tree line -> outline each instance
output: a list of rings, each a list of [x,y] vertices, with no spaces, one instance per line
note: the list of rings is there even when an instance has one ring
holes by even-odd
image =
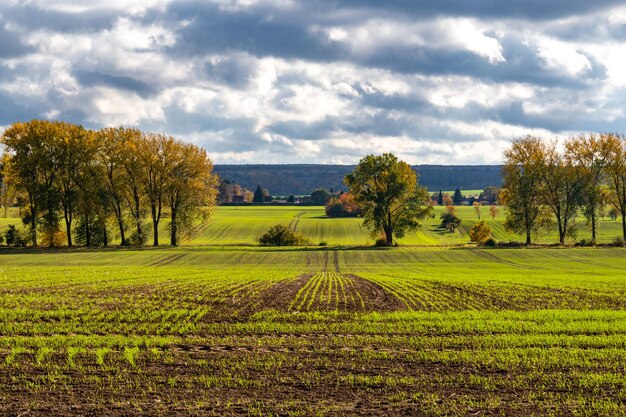
[[[163,218],[170,217],[168,226],[171,245],[179,245],[180,235],[190,232],[198,220],[206,217],[216,198],[217,177],[213,173],[213,164],[203,149],[162,134],[146,133],[134,128],[112,127],[94,131],[75,124],[58,121],[34,120],[28,122],[11,124],[3,133],[1,142],[4,146],[3,165],[4,182],[20,210],[22,220],[28,231],[27,242],[36,247],[40,243],[50,246],[58,245],[62,235],[62,223],[68,246],[74,246],[74,237],[85,246],[110,244],[110,229],[113,224],[122,246],[146,243],[151,228],[154,246],[159,245],[159,227]]]
[[[611,206],[621,214],[622,230],[622,240],[626,240],[626,137],[616,134],[587,134],[570,138],[559,148],[557,141],[547,142],[538,137],[528,136],[515,140],[505,152],[505,163],[503,167],[503,190],[499,199],[507,208],[505,227],[509,230],[526,235],[526,245],[531,245],[533,234],[538,234],[554,228],[558,230],[560,244],[564,245],[566,236],[574,236],[576,231],[576,218],[580,213],[587,219],[592,234],[591,243],[595,244],[599,217],[604,214],[605,208]]]

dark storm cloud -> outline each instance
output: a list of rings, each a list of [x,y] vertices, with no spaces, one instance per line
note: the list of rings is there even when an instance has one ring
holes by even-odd
[[[117,15],[112,11],[102,10],[70,13],[40,8],[30,4],[25,4],[12,7],[0,7],[0,11],[5,19],[27,30],[37,30],[46,29],[54,32],[67,33],[87,33],[96,32],[110,28]]]
[[[23,44],[20,35],[16,32],[7,30],[5,26],[8,22],[4,19],[0,19],[0,59],[5,58],[18,57],[34,51],[35,49],[31,47]]]
[[[35,118],[42,118],[45,110],[33,105],[33,103],[20,102],[17,98],[0,90],[0,126],[10,124],[17,121],[26,121]]]
[[[445,16],[469,16],[481,18],[504,18],[538,20],[547,20],[595,12],[604,10],[612,6],[623,5],[623,0],[510,0],[506,1],[498,0],[450,0],[446,1],[436,0],[387,0],[383,1],[375,0],[321,0],[326,6],[336,8],[351,8],[368,10],[374,13],[379,12],[394,12],[408,14],[418,17]]]
[[[90,71],[76,69],[73,73],[77,81],[86,87],[95,86],[106,86],[118,89],[135,92],[141,96],[146,97],[156,93],[159,91],[158,86],[126,76],[120,75],[113,75]]]
[[[480,141],[504,141],[524,130],[538,130],[549,136],[577,130],[625,131],[626,113],[623,102],[626,77],[619,77],[626,36],[626,11],[623,0],[449,0],[362,0],[224,1],[176,0],[136,10],[136,2],[119,0],[85,7],[86,2],[66,0],[34,0],[0,4],[0,125],[46,115],[96,128],[108,124],[138,124],[140,128],[176,135],[204,145],[211,152],[237,162],[243,153],[247,162],[302,161],[317,162],[346,157],[351,163],[367,152],[377,152],[393,140],[410,149],[430,150],[421,162],[498,161],[499,157],[473,145]],[[458,156],[449,147],[457,144],[475,154]],[[345,138],[353,137],[356,144],[345,146]]]
[[[198,3],[185,2],[171,4],[166,16],[168,20],[183,21],[188,19],[189,23],[177,31],[179,40],[169,51],[174,55],[184,55],[193,56],[206,53],[218,53],[228,51],[241,51],[258,56],[272,56],[307,59],[319,61],[329,61],[343,58],[342,49],[322,42],[319,37],[309,31],[307,25],[302,21],[297,20],[275,19],[268,15],[245,12],[225,12],[217,6]]]

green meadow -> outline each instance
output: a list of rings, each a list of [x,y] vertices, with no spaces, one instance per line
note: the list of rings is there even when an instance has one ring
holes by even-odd
[[[0,252],[0,415],[25,415],[362,416],[405,415],[444,416],[488,415],[551,416],[609,416],[626,415],[626,249],[611,247],[476,248],[468,245],[467,231],[477,219],[473,208],[459,208],[463,229],[453,234],[436,230],[437,219],[428,220],[423,229],[404,238],[400,247],[374,248],[359,219],[326,219],[320,207],[220,207],[192,241],[183,247],[64,249],[2,248]],[[255,240],[269,227],[280,222],[308,236],[316,246],[283,248],[257,247]],[[610,242],[619,232],[619,222],[601,221],[601,241]],[[497,241],[519,240],[502,229],[503,212],[491,222]],[[581,220],[580,240],[587,233]]]
[[[200,245],[243,245],[256,244],[259,237],[270,227],[276,224],[284,224],[304,235],[315,245],[323,242],[330,246],[343,245],[371,245],[373,241],[366,229],[362,227],[362,218],[340,218],[332,219],[325,217],[324,207],[306,206],[269,207],[263,206],[241,207],[217,207],[210,221],[190,243]],[[461,227],[453,233],[439,228],[442,207],[435,207],[435,217],[425,220],[421,229],[408,234],[398,242],[403,245],[444,246],[469,244],[469,230],[479,219],[474,207],[460,206],[455,209],[457,214],[462,220]],[[490,216],[488,206],[481,206],[480,211],[481,219],[485,220],[493,230],[495,240],[503,242],[522,241],[521,237],[505,230],[503,226],[505,215],[504,209],[499,207],[495,219]],[[621,222],[603,218],[599,221],[598,243],[612,243],[621,233]],[[577,220],[578,232],[575,238],[570,238],[568,242],[573,243],[582,239],[590,239],[591,235],[584,218]],[[538,243],[547,244],[558,242],[558,234],[554,230],[546,234],[535,237]]]

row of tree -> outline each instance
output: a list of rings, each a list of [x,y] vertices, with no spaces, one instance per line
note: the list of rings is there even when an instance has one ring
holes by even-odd
[[[527,246],[531,244],[532,235],[552,228],[556,222],[559,235],[559,243],[564,244],[566,236],[574,236],[576,229],[576,217],[581,213],[587,218],[592,234],[592,244],[596,241],[597,221],[607,206],[613,206],[621,215],[623,234],[623,239],[626,240],[626,137],[615,134],[588,134],[568,139],[561,150],[556,142],[547,142],[536,137],[528,136],[514,141],[509,149],[505,151],[505,164],[503,168],[504,189],[499,199],[507,208],[506,228],[517,233],[525,234]]]
[[[212,172],[213,166],[204,149],[161,134],[145,133],[133,128],[109,128],[93,131],[74,124],[56,121],[34,120],[29,122],[13,124],[2,134],[4,177],[13,199],[21,208],[22,220],[28,228],[30,244],[36,246],[39,242],[38,231],[42,232],[41,242],[50,246],[59,245],[61,222],[65,223],[65,234],[68,246],[73,246],[75,235],[84,245],[106,244],[110,241],[108,227],[112,223],[116,225],[121,245],[144,244],[151,224],[154,245],[159,245],[159,226],[163,217],[169,216],[170,241],[173,246],[179,244],[179,234],[190,230],[198,219],[207,215],[207,208],[215,205],[217,178]],[[129,238],[127,230],[130,226],[134,231]]]

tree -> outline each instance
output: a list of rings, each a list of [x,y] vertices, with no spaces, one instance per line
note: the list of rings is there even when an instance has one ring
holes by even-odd
[[[327,191],[323,189],[315,189],[311,194],[311,203],[314,205],[326,205],[326,203],[330,200],[331,194]]]
[[[489,209],[490,214],[493,220],[494,219],[495,221],[495,218],[499,211],[497,206],[494,204],[492,204]]]
[[[361,208],[355,200],[353,195],[349,193],[342,193],[338,198],[334,197],[330,199],[325,208],[326,213],[328,217],[355,217],[361,214]]]
[[[479,243],[480,244],[484,244],[487,240],[491,238],[492,234],[492,230],[487,224],[485,220],[481,220],[474,225],[470,230],[469,234],[471,242]]]
[[[132,217],[135,223],[136,229],[134,240],[138,245],[143,245],[146,238],[143,225],[143,219],[145,211],[144,205],[146,196],[144,188],[146,172],[140,158],[140,149],[143,137],[142,132],[137,129],[131,128],[124,130],[120,137],[121,141],[120,146],[120,160],[124,171],[123,194]]]
[[[266,190],[262,189],[260,185],[257,185],[257,189],[255,190],[253,199],[253,203],[261,203],[265,202],[266,196],[268,193]]]
[[[462,220],[455,215],[453,211],[448,210],[440,215],[441,222],[440,227],[446,229],[450,232],[454,232],[461,224]]]
[[[437,203],[440,207],[441,206],[444,204],[443,199],[443,195],[441,190],[440,189],[437,198]]]
[[[149,202],[152,221],[153,237],[153,246],[159,246],[159,225],[162,214],[166,190],[171,173],[175,142],[174,138],[159,134],[149,134],[144,136],[139,149],[139,158],[144,170],[143,185]]]
[[[503,166],[503,191],[500,196],[502,202],[507,208],[505,228],[516,233],[526,233],[526,245],[531,245],[531,234],[540,231],[544,224],[538,220],[542,217],[542,205],[539,190],[541,183],[541,169],[542,165],[540,162],[543,158],[544,146],[540,139],[532,136],[527,136],[513,142],[510,148],[505,151],[505,162]]]
[[[15,123],[5,130],[2,137],[2,141],[9,156],[6,172],[15,188],[23,191],[27,201],[27,209],[22,216],[22,221],[30,227],[30,239],[34,247],[38,244],[37,228],[41,224],[44,229],[44,235],[50,247],[55,244],[55,236],[58,230],[58,213],[59,199],[55,184],[57,171],[55,165],[58,158],[56,154],[57,150],[53,145],[59,131],[57,122],[41,120],[34,120],[24,123]]]
[[[565,156],[571,163],[576,166],[582,182],[581,203],[583,212],[591,227],[592,237],[592,244],[596,244],[597,218],[604,205],[603,200],[602,183],[604,170],[608,160],[610,141],[607,135],[599,135],[590,134],[572,138],[567,141],[565,145],[566,152]]]
[[[539,167],[539,172],[541,181],[538,188],[541,203],[550,209],[556,221],[559,235],[559,244],[564,245],[566,236],[573,236],[575,229],[575,219],[577,215],[577,210],[580,205],[583,186],[583,179],[580,172],[571,159],[565,158],[556,150],[556,141],[548,144],[541,142],[537,149],[535,162]]]
[[[479,202],[478,201],[474,201],[472,204],[472,205],[477,216],[480,221],[481,215],[481,206]]]
[[[500,193],[501,189],[497,187],[493,186],[487,186],[479,196],[479,201],[486,201],[490,204],[494,204],[498,201],[498,197]]]
[[[165,192],[171,213],[170,232],[170,242],[173,247],[179,244],[179,231],[190,231],[197,219],[207,220],[208,210],[216,204],[218,178],[213,173],[213,165],[205,150],[193,145],[175,141],[171,154],[172,166],[169,181]]]
[[[65,223],[67,243],[69,247],[73,246],[72,237],[72,225],[81,196],[87,200],[94,196],[92,193],[97,192],[93,187],[87,187],[86,183],[90,176],[87,172],[95,158],[96,150],[93,134],[81,126],[58,122],[56,129],[56,137],[52,145],[56,151],[55,168],[56,172],[54,185],[57,189]],[[89,214],[94,207],[88,207],[85,213]],[[81,193],[81,187],[87,192]]]
[[[452,198],[447,194],[447,193],[443,195],[442,201],[443,205],[448,206],[453,206],[454,203]]]
[[[455,205],[459,205],[463,202],[464,198],[460,189],[458,188],[456,188],[454,192],[453,199],[454,206]]]
[[[125,191],[128,186],[128,180],[124,166],[124,146],[127,136],[134,135],[135,131],[124,129],[126,128],[105,128],[96,133],[96,139],[99,145],[96,157],[96,162],[97,168],[102,179],[101,183],[104,203],[108,205],[114,216],[117,224],[120,236],[121,246],[126,246],[128,243],[126,238],[124,216],[128,203],[124,196]]]
[[[604,137],[607,142],[607,156],[606,172],[609,182],[609,186],[611,191],[610,196],[610,200],[614,207],[617,208],[621,215],[623,239],[626,241],[626,138],[613,134],[609,134]]]
[[[418,185],[416,174],[407,163],[400,161],[393,155],[388,153],[379,156],[371,155],[364,157],[353,171],[343,179],[355,200],[362,207],[365,226],[370,229],[372,238],[377,237],[381,230],[384,232],[387,245],[393,245],[393,237],[400,238],[404,236],[406,232],[417,229],[420,225],[420,220],[432,213],[432,206],[428,203],[429,197],[426,189]]]

